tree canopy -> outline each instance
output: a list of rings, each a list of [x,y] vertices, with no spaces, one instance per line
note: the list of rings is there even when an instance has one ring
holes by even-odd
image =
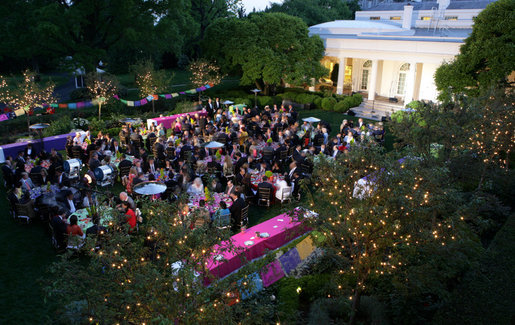
[[[289,14],[300,18],[309,26],[329,21],[338,20],[354,19],[355,12],[360,9],[356,0],[351,1],[331,0],[285,0],[284,2],[271,4],[270,8],[266,8],[265,12],[277,12]]]
[[[220,19],[213,23],[207,30],[203,45],[206,55],[213,59],[217,59],[225,72],[236,71],[242,71],[241,83],[247,85],[255,84],[261,89],[268,91],[269,87],[286,83],[298,85],[308,82],[310,78],[318,78],[324,74],[325,70],[320,64],[324,51],[323,41],[317,36],[309,36],[307,26],[301,19],[281,13],[259,13],[250,15],[248,19]]]
[[[508,77],[515,69],[515,0],[499,0],[488,5],[474,20],[474,25],[471,35],[465,40],[465,44],[460,48],[460,53],[453,62],[446,63],[439,67],[435,75],[436,88],[441,92],[440,100],[448,100],[452,96],[461,94],[477,96],[492,87],[508,87]]]

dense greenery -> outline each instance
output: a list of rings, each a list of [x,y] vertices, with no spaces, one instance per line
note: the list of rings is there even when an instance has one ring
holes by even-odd
[[[286,0],[281,3],[272,3],[270,7],[265,10],[265,12],[280,12],[295,16],[300,18],[309,26],[315,25],[321,23],[336,20],[345,20],[354,19],[354,14],[359,8],[358,1],[324,0]]]
[[[460,53],[454,61],[444,64],[437,69],[435,76],[435,81],[437,88],[440,92],[440,100],[447,101],[454,97],[465,94],[475,96],[483,94],[491,88],[502,88],[511,87],[509,77],[515,69],[515,0],[499,0],[492,3],[475,18],[472,34],[465,40],[465,44],[460,48]]]
[[[203,45],[204,51],[209,58],[217,61],[226,73],[233,71],[242,72],[241,85],[255,85],[267,94],[270,89],[288,83],[295,85],[300,85],[309,82],[311,78],[318,78],[327,73],[320,63],[323,56],[324,48],[322,41],[318,36],[309,36],[307,26],[301,19],[280,13],[260,13],[251,15],[246,19],[220,19],[213,23],[206,31],[206,36]]]

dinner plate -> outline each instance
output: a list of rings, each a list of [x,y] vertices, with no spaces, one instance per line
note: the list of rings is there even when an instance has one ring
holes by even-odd
[[[276,225],[274,225],[273,228],[278,228],[278,226]]]
[[[249,240],[250,241],[246,241],[243,243],[247,246],[250,246],[254,244],[254,242]]]
[[[219,261],[223,260],[224,256],[223,258],[223,255],[217,254],[219,255],[215,255],[214,258],[215,261]]]
[[[277,221],[282,222],[285,220],[283,219],[277,219]]]
[[[270,236],[269,233],[265,232],[264,233],[260,233],[259,237],[264,238],[266,238]]]

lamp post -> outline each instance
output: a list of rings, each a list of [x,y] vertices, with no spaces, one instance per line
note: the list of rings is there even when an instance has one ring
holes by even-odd
[[[261,90],[256,88],[256,89],[251,90],[251,92],[253,92],[255,96],[255,107],[257,107],[257,93],[261,92]]]

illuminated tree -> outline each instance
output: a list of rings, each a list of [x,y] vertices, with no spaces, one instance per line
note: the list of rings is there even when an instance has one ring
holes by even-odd
[[[158,93],[166,91],[170,88],[172,83],[173,75],[164,70],[156,70],[152,61],[151,60],[147,60],[139,63],[133,66],[132,70],[135,74],[136,80],[136,84],[139,90],[140,95],[144,97],[157,95]],[[155,112],[155,104],[153,99],[152,102],[152,112]]]
[[[116,77],[112,75],[106,74],[100,74],[95,72],[87,74],[86,80],[87,88],[91,95],[93,100],[99,105],[98,114],[99,121],[101,118],[101,111],[102,105],[107,103],[113,101],[113,96],[117,94],[118,88],[118,81]]]
[[[220,83],[223,77],[219,67],[215,64],[207,60],[203,59],[198,59],[189,63],[188,69],[191,74],[190,81],[196,88],[204,86],[207,84],[211,84],[216,85]]]
[[[352,303],[352,311],[350,317],[350,324],[355,324],[361,296],[365,293],[373,292],[375,283],[417,263],[416,255],[424,255],[424,250],[430,250],[436,256],[454,245],[461,235],[463,225],[459,209],[461,202],[452,185],[445,169],[426,165],[423,160],[415,158],[398,161],[383,154],[380,148],[362,148],[356,147],[348,154],[340,158],[336,162],[323,160],[317,163],[313,176],[314,186],[306,186],[311,203],[309,207],[319,214],[313,221],[313,227],[326,237],[322,245],[330,257],[335,270],[334,277],[341,295],[347,294]],[[350,286],[354,287],[351,292],[345,292],[345,288]]]
[[[27,124],[28,130],[30,133],[30,115],[35,107],[42,107],[48,104],[57,102],[57,99],[54,93],[55,84],[51,83],[44,85],[35,81],[36,74],[29,70],[25,70],[22,75],[22,79],[11,88],[3,77],[0,76],[0,102],[6,103],[8,105],[13,107],[15,111],[21,109],[27,118]]]
[[[240,273],[237,278],[231,277],[218,282],[214,280],[209,287],[205,286],[204,280],[210,278],[205,267],[207,259],[212,253],[212,247],[230,235],[228,231],[205,226],[195,229],[190,228],[192,218],[181,207],[188,207],[182,197],[179,204],[171,204],[167,202],[142,200],[142,214],[145,220],[138,230],[128,235],[128,224],[122,221],[125,216],[115,214],[107,233],[103,234],[101,248],[94,248],[99,246],[97,238],[89,238],[83,250],[88,257],[87,261],[81,261],[69,255],[65,256],[52,266],[51,271],[54,275],[46,287],[47,294],[69,309],[58,315],[63,322],[70,322],[69,316],[71,307],[77,310],[75,322],[140,324],[160,323],[164,324],[177,323],[183,324],[214,323],[232,324],[236,314],[244,319],[256,316],[262,306],[258,306],[253,313],[246,316],[240,304],[230,307],[231,302],[236,302],[231,293],[240,286],[249,286],[245,281],[238,285],[235,281],[245,277],[245,273]],[[225,250],[234,250],[229,245]]]

